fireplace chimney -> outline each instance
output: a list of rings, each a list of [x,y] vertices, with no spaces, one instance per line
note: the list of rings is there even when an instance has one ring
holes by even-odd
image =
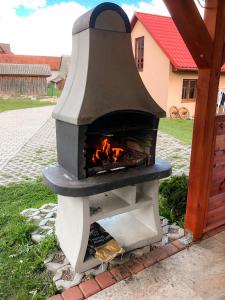
[[[122,9],[118,5],[111,3],[102,3],[92,10],[83,15],[75,22],[72,32],[72,55],[69,73],[60,99],[53,113],[53,117],[57,120],[77,125],[84,125],[89,124],[98,118],[104,115],[115,111],[128,110],[135,110],[149,113],[159,117],[165,116],[164,112],[153,99],[146,89],[142,81],[136,68],[132,51],[131,38],[131,29],[129,19]]]

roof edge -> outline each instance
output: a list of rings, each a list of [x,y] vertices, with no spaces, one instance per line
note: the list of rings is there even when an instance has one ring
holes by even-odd
[[[136,15],[136,12],[134,12],[134,14],[130,22],[131,28],[131,33],[138,19]]]
[[[51,70],[54,71],[59,71],[60,69],[60,67],[62,56],[49,56],[33,55],[29,55],[6,53],[8,54],[0,55],[1,59],[0,60],[1,63],[11,63],[18,64],[17,62],[19,62],[19,64],[46,64],[49,65]],[[34,63],[31,62],[34,61]],[[26,63],[25,61],[26,59]]]
[[[146,30],[150,35],[155,42],[161,50],[166,56],[170,62],[173,67],[173,72],[186,71],[193,72],[197,72],[198,70],[197,66],[195,67],[183,67],[179,65],[176,64],[174,60],[167,52],[165,48],[161,46],[157,39],[151,31],[139,17],[139,14],[143,14],[147,15],[156,16],[162,17],[168,19],[173,19],[169,16],[165,16],[154,14],[139,12],[135,11],[133,16],[131,20],[131,31],[133,31],[134,27],[138,21],[143,25]],[[221,68],[221,73],[225,73],[225,64],[223,64]]]
[[[176,69],[179,69],[179,67],[174,61],[171,57],[171,56],[168,55],[167,51],[165,51],[165,50],[158,42],[155,37],[152,33],[138,17],[138,12],[135,12],[133,17],[132,18],[133,23],[130,24],[132,24],[131,27],[131,31],[132,31],[137,21],[138,20],[144,27],[151,36],[156,43],[162,51],[167,57],[172,64]],[[148,14],[148,15],[150,14],[146,13],[144,14]],[[151,13],[150,15],[152,15]],[[157,14],[156,16],[158,16]],[[169,18],[168,16],[167,18]]]

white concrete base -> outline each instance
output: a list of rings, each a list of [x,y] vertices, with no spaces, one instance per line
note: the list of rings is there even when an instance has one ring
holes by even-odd
[[[142,247],[161,240],[163,235],[159,217],[158,204],[158,192],[159,182],[156,180],[131,186],[125,187],[105,193],[95,195],[86,197],[70,197],[58,195],[58,211],[56,221],[56,233],[60,246],[70,263],[75,272],[81,273],[102,263],[92,257],[84,261],[90,230],[90,224],[97,222],[127,251]],[[90,216],[90,207],[101,207],[101,210]]]

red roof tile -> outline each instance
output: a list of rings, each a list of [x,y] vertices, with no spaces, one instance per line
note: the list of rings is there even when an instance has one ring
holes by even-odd
[[[45,64],[49,65],[51,70],[59,70],[60,68],[61,57],[40,56],[23,55],[5,54],[0,55],[0,63],[20,64]]]
[[[182,38],[173,21],[171,17],[168,17],[144,13],[136,12],[133,17],[131,22],[132,30],[138,20],[141,22],[162,50],[167,56],[172,64],[176,69],[193,70],[197,70],[197,67],[191,55]],[[225,63],[222,68],[222,71],[225,71]]]

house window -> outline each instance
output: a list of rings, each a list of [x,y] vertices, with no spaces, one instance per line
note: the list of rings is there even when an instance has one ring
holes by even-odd
[[[182,99],[195,99],[196,97],[196,92],[197,80],[193,79],[185,79],[183,80],[182,91]]]
[[[144,37],[140,37],[135,39],[135,62],[138,70],[141,71],[143,70],[144,62]]]

